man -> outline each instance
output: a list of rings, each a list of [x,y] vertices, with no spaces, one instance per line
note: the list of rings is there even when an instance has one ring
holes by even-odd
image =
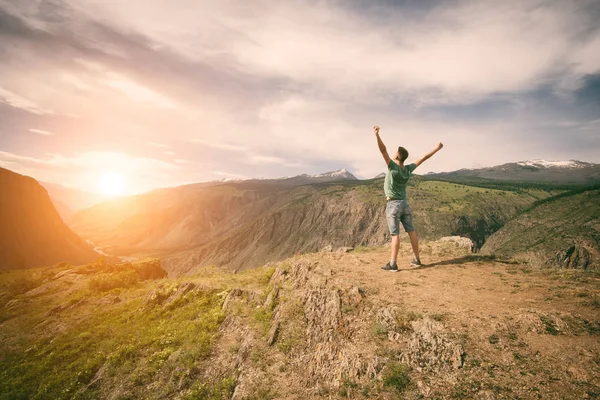
[[[408,156],[408,151],[403,147],[399,147],[392,160],[389,156],[386,148],[379,135],[379,127],[375,125],[374,130],[377,140],[379,149],[384,159],[388,169],[386,175],[384,185],[384,189],[387,200],[386,217],[392,239],[391,248],[391,260],[382,269],[388,271],[398,271],[397,262],[400,241],[399,236],[399,225],[402,224],[404,229],[409,235],[414,255],[411,265],[416,266],[422,266],[419,255],[418,239],[412,221],[412,211],[406,197],[406,185],[413,171],[425,161],[431,157],[443,147],[443,143],[439,143],[435,149],[418,160],[414,163],[405,166],[404,163]]]

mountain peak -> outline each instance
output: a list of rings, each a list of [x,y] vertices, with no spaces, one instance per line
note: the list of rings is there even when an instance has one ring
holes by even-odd
[[[588,164],[577,160],[559,161],[551,161],[540,159],[535,160],[523,161],[517,163],[518,165],[523,166],[543,168],[582,168]]]
[[[344,168],[341,169],[327,172],[315,175],[308,175],[309,178],[329,178],[340,179],[357,180],[357,179],[354,175]]]

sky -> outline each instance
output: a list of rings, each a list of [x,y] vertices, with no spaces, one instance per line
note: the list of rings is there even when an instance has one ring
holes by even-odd
[[[48,182],[96,192],[122,186],[124,193],[137,193],[160,187],[222,179],[268,178],[318,173],[345,168],[360,178],[370,178],[386,170],[372,131],[373,124],[381,126],[381,136],[391,154],[399,145],[408,148],[410,163],[443,142],[446,147],[420,167],[418,173],[449,171],[534,159],[600,162],[600,0],[553,1],[303,0],[269,1],[133,0],[0,0],[0,166]]]

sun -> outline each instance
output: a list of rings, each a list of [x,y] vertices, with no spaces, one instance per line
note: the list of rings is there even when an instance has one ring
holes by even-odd
[[[100,186],[102,193],[108,196],[118,196],[124,194],[124,183],[122,175],[115,173],[104,173],[101,179]]]

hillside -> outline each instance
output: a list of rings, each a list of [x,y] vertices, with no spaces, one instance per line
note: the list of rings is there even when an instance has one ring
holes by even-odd
[[[388,248],[308,254],[236,274],[210,268],[197,275],[176,279],[166,278],[154,260],[112,267],[102,264],[7,272],[0,278],[0,399],[29,399],[323,399],[511,398],[530,399],[597,398],[600,394],[600,319],[598,274],[579,270],[557,270],[474,256],[451,241],[423,244],[423,268],[408,268],[409,245],[401,245],[401,272],[391,273],[378,269],[387,261]]]
[[[463,169],[450,172],[427,174],[428,177],[440,179],[440,178],[458,180],[462,182],[466,182],[479,179],[520,182],[543,183],[571,185],[583,185],[600,183],[600,164],[587,163],[575,160],[561,161],[531,160],[533,161],[523,161],[515,163],[508,163],[498,166],[474,169]]]
[[[53,205],[46,191],[37,181],[32,178],[20,175],[0,167],[0,222],[0,269],[21,269],[49,265],[60,262],[83,263],[91,261],[99,257],[84,241],[75,234],[64,224]]]
[[[512,257],[550,266],[590,269],[600,269],[600,190],[590,190],[578,194],[558,196],[543,202],[539,205],[528,210],[509,222],[505,226],[490,237],[482,248],[482,254],[494,254],[507,257]]]
[[[111,254],[126,256],[151,255],[165,258],[165,268],[173,275],[195,272],[203,266],[216,265],[236,269],[253,267],[301,253],[316,251],[328,245],[335,247],[383,244],[389,239],[385,216],[385,200],[382,189],[383,179],[350,181],[291,186],[275,181],[252,181],[223,183],[212,185],[192,185],[160,190],[143,195],[109,201],[78,213],[69,223],[73,229]],[[496,190],[425,180],[415,177],[408,191],[419,236],[433,240],[450,234],[470,237],[478,247],[511,217],[537,200],[549,197],[553,193],[541,190]]]

